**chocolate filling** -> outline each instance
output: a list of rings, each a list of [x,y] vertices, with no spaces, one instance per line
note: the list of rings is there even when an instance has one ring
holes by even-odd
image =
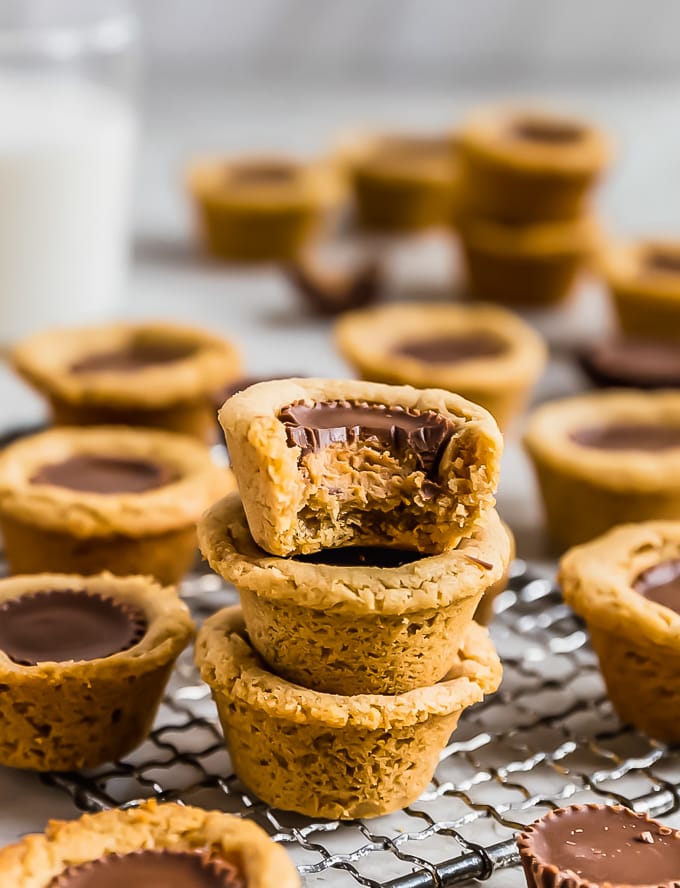
[[[579,355],[580,364],[593,382],[600,386],[620,386],[650,389],[668,387],[680,387],[680,344],[648,340],[619,339],[600,343]]]
[[[566,121],[546,120],[530,118],[525,118],[515,122],[512,127],[513,136],[527,141],[558,145],[570,144],[578,141],[583,138],[585,132],[582,126]]]
[[[674,274],[680,274],[680,248],[675,251],[660,249],[652,249],[648,251],[644,257],[644,266],[646,269]]]
[[[680,447],[680,427],[649,424],[619,423],[614,423],[610,425],[587,427],[575,430],[569,436],[570,440],[582,446],[593,449],[619,451],[631,450],[655,452]]]
[[[134,605],[84,591],[83,590],[49,590],[25,595],[0,603],[0,649],[15,662],[29,666],[42,662],[60,662],[98,659],[128,649],[140,641],[147,629],[147,620],[142,610]]]
[[[417,552],[379,547],[343,547],[335,549],[325,549],[318,552],[293,556],[293,560],[309,563],[328,566],[349,567],[398,568],[422,559],[425,555]]]
[[[44,465],[29,480],[35,484],[47,484],[78,491],[105,494],[140,493],[159,488],[177,479],[176,473],[168,467],[150,460],[121,458],[81,454],[66,459],[60,462]]]
[[[422,413],[396,406],[345,401],[326,401],[310,404],[299,402],[283,407],[278,416],[286,429],[289,446],[300,446],[303,456],[336,443],[352,443],[356,441],[375,443],[398,454],[411,453],[415,456],[418,468],[430,476],[435,476],[445,448],[455,431],[453,424],[439,413],[429,410]]]
[[[556,866],[563,873],[573,872],[582,880],[595,885],[655,886],[677,881],[680,877],[680,838],[672,830],[653,821],[638,818],[628,813],[603,806],[598,808],[579,806],[538,822],[529,834],[531,851],[542,864]]]
[[[457,363],[487,357],[497,357],[507,351],[507,344],[500,338],[485,331],[476,331],[466,335],[443,335],[420,339],[408,339],[396,345],[392,350],[392,355],[410,357],[428,363]]]
[[[122,855],[111,855],[86,863],[69,867],[50,882],[48,888],[148,888],[218,888],[245,888],[245,882],[233,865],[221,860],[211,860],[201,853],[188,851],[154,850],[142,850]]]
[[[103,372],[130,373],[156,366],[162,366],[186,359],[194,355],[198,350],[195,345],[173,343],[133,341],[129,345],[115,350],[90,354],[70,365],[68,370],[74,374],[96,373]]]
[[[273,161],[269,162],[245,162],[230,166],[228,170],[228,179],[230,184],[251,185],[285,184],[293,180],[297,173],[297,167],[290,163]]]
[[[662,605],[680,614],[680,559],[673,559],[658,564],[641,573],[634,581],[633,588],[646,598]]]

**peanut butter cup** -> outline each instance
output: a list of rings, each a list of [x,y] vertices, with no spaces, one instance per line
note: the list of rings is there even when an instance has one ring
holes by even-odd
[[[146,849],[122,855],[113,854],[69,868],[50,882],[48,888],[119,888],[123,883],[130,888],[146,888],[150,885],[161,884],[166,888],[246,888],[246,883],[233,865],[225,861],[212,859],[202,854],[191,851],[175,851],[167,849],[150,850]]]
[[[440,755],[464,709],[496,690],[501,678],[501,666],[485,629],[471,623],[458,643],[453,643],[449,672],[441,682],[399,694],[383,695],[371,694],[341,695],[322,693],[285,680],[270,671],[252,648],[239,608],[227,608],[206,620],[197,638],[196,657],[203,679],[210,685],[235,771],[247,786],[269,805],[309,816],[347,819],[374,817],[400,809],[415,800],[430,781]]]
[[[573,545],[592,539],[617,524],[656,519],[680,519],[680,392],[665,391],[649,392],[604,390],[543,405],[530,417],[525,443],[537,475],[550,531],[555,540],[564,546]]]
[[[486,411],[452,393],[340,380],[298,379],[259,384],[236,395],[223,406],[220,416],[250,529],[256,542],[267,551],[281,556],[352,545],[374,545],[439,553],[473,532],[493,505],[502,443],[496,424]]]
[[[0,580],[0,684],[3,689],[3,717],[0,721],[0,764],[38,770],[68,770],[99,765],[127,754],[147,737],[175,659],[190,640],[194,628],[187,609],[173,588],[163,588],[147,577],[115,577],[109,573],[88,577],[59,574],[39,574]]]
[[[300,881],[294,866],[281,846],[276,844],[252,820],[181,804],[146,801],[137,806],[84,815],[73,821],[51,821],[43,834],[27,836],[17,843],[0,850],[0,881],[15,888],[119,888],[148,888],[159,885],[172,888],[299,888]]]
[[[671,342],[680,344],[680,241],[659,239],[634,242],[610,246],[601,256],[601,269],[606,283],[609,289],[622,331],[626,336]]]
[[[502,428],[521,410],[546,361],[546,349],[537,333],[517,316],[502,308],[484,305],[444,305],[432,303],[394,304],[349,313],[336,324],[335,337],[340,352],[364,379],[376,382],[407,384],[422,388],[436,387],[456,392],[489,410]]]
[[[383,265],[374,257],[359,258],[352,264],[345,263],[345,265],[325,263],[308,251],[287,267],[287,276],[308,308],[314,313],[327,316],[331,316],[375,302],[381,296],[384,285]]]
[[[432,227],[450,225],[455,210],[459,179],[453,139],[448,134],[392,134],[361,135],[345,139],[339,149],[340,162],[346,169],[351,183],[358,220],[365,228],[396,232],[416,232]]]
[[[14,573],[31,573],[37,570],[89,573],[110,570],[119,575],[149,574],[164,582],[176,582],[185,574],[196,554],[195,521],[215,497],[227,492],[235,486],[230,472],[213,464],[206,448],[192,438],[167,432],[111,426],[86,429],[56,429],[16,442],[0,454],[0,520],[8,562]]]
[[[662,388],[680,388],[680,343],[658,340],[621,337],[597,343],[579,352],[577,356],[578,362],[589,378],[596,385],[602,387],[619,387],[649,389]]]
[[[165,323],[140,323],[45,331],[23,340],[12,351],[12,362],[18,373],[48,399],[56,425],[87,425],[118,424],[160,428],[187,433],[210,442],[214,435],[214,410],[212,392],[234,381],[240,374],[240,359],[234,346],[226,340],[206,331]]]
[[[680,832],[663,825],[644,814],[639,814],[619,805],[611,806],[588,804],[554,810],[532,824],[518,838],[518,847],[529,888],[594,888],[601,885],[610,888],[651,888],[675,888],[680,882]]]
[[[455,655],[455,643],[463,637],[484,594],[502,581],[509,564],[511,551],[509,535],[492,509],[471,537],[443,554],[427,556],[411,551],[374,546],[335,548],[289,558],[276,557],[263,552],[252,539],[238,495],[233,493],[210,508],[198,524],[201,549],[213,569],[239,589],[248,639],[276,674],[292,682],[327,693],[348,694],[392,694],[435,683],[446,674]]]
[[[206,158],[193,161],[186,176],[193,201],[201,239],[210,253],[220,258],[233,261],[286,261],[296,257],[324,221],[324,217],[341,199],[343,191],[341,180],[331,165],[321,161],[304,161],[284,156],[227,158]]]
[[[584,213],[588,193],[610,161],[611,147],[604,133],[589,123],[548,111],[505,107],[482,109],[471,113],[456,133],[464,193],[463,199],[468,215],[514,223],[530,223],[573,219]]]
[[[586,622],[610,698],[620,718],[657,739],[672,743],[680,742],[680,692],[677,685],[680,672],[680,521],[651,521],[620,526],[589,543],[570,550],[560,562],[560,579],[565,599]]]

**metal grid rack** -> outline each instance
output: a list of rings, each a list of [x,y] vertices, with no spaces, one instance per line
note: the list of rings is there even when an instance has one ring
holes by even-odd
[[[510,873],[496,873],[517,863],[513,836],[516,830],[551,808],[577,801],[616,801],[659,816],[674,813],[680,805],[680,755],[619,723],[606,698],[595,658],[582,627],[549,581],[535,577],[523,562],[516,562],[509,589],[499,598],[492,634],[504,663],[504,679],[500,692],[467,712],[443,754],[432,784],[422,798],[401,812],[373,820],[347,822],[315,821],[269,808],[249,793],[232,773],[207,687],[200,682],[188,653],[181,659],[150,739],[130,758],[88,773],[48,774],[42,780],[69,793],[78,809],[93,810],[132,805],[147,797],[211,806],[253,818],[288,849],[308,885],[363,885],[372,888],[422,888],[455,884],[474,878],[508,886]],[[184,594],[198,620],[236,599],[236,593],[211,574],[195,574],[185,583]]]

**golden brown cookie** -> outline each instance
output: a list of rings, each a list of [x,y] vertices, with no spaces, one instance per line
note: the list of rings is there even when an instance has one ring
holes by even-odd
[[[118,424],[161,428],[190,434],[206,441],[213,440],[215,411],[212,398],[213,393],[238,378],[241,373],[241,363],[237,350],[230,342],[209,332],[179,325],[159,322],[109,325],[94,327],[51,330],[36,334],[18,343],[11,352],[11,361],[17,372],[49,401],[56,425],[101,425]]]
[[[394,304],[347,313],[336,323],[335,340],[341,354],[363,379],[384,383],[413,385],[418,388],[439,388],[455,392],[489,410],[502,429],[521,411],[546,362],[547,351],[540,336],[519,317],[499,307],[480,305],[463,306],[421,302],[410,304]]]
[[[174,588],[163,588],[148,577],[115,577],[110,574],[87,577],[59,574],[39,574],[0,580],[0,684],[3,690],[3,713],[0,722],[0,761],[3,765],[45,771],[91,767],[120,758],[140,744],[148,735],[174,662],[194,632],[188,610]]]
[[[375,545],[437,553],[471,534],[493,504],[503,443],[495,421],[485,410],[456,395],[437,389],[423,390],[347,380],[295,379],[257,384],[229,399],[219,413],[252,536],[261,547],[272,554],[287,555],[349,545]]]
[[[359,222],[366,228],[396,232],[418,231],[435,226],[449,226],[453,215],[459,183],[459,171],[455,156],[453,138],[446,135],[410,134],[384,134],[359,136],[340,147],[340,161],[346,169],[351,183]]]
[[[228,814],[175,803],[158,804],[148,800],[135,807],[85,814],[75,821],[50,821],[44,833],[25,836],[21,841],[0,850],[0,880],[13,888],[93,888],[102,877],[109,884],[136,886],[156,884],[201,886],[205,888],[299,888],[300,880],[292,863],[281,846],[274,843],[253,821]]]
[[[231,494],[213,506],[199,523],[199,540],[203,552],[213,569],[239,589],[248,638],[273,672],[289,681],[327,693],[344,694],[393,694],[432,684],[444,677],[456,656],[456,648],[486,590],[502,581],[510,560],[510,540],[495,511],[491,510],[473,537],[461,542],[458,547],[439,555],[422,556],[417,553],[377,547],[354,547],[324,550],[313,555],[282,558],[266,554],[254,543],[237,493]]]
[[[267,670],[247,640],[240,608],[227,608],[206,620],[196,641],[196,660],[204,680],[211,686],[233,765],[242,781],[269,805],[315,817],[341,818],[374,817],[403,807],[416,799],[430,781],[440,754],[464,710],[498,688],[502,668],[486,631],[472,622],[458,647],[458,654],[446,678],[437,684],[392,696],[370,695],[345,696],[320,693],[286,681]]]
[[[512,306],[540,307],[554,305],[564,301],[570,294],[579,274],[583,270],[597,246],[599,236],[597,227],[589,217],[559,222],[519,225],[492,221],[476,217],[466,216],[459,221],[459,230],[468,288],[473,297]]]
[[[470,114],[455,134],[461,166],[461,180],[464,184],[466,209],[471,215],[513,223],[527,223],[574,219],[586,210],[588,193],[611,160],[611,145],[602,131],[583,120],[563,116],[540,109],[497,107],[481,109]]]
[[[651,521],[620,526],[587,544],[572,549],[561,559],[560,579],[565,599],[586,621],[610,698],[621,719],[658,739],[671,743],[680,742],[680,534],[680,521]]]
[[[501,524],[507,535],[509,543],[509,559],[505,570],[501,578],[486,589],[474,613],[474,621],[483,626],[488,626],[493,621],[495,602],[496,598],[507,589],[512,573],[512,563],[516,556],[516,540],[510,528],[505,522],[501,521]]]
[[[638,338],[660,339],[680,343],[680,241],[658,239],[619,245],[603,252],[601,264],[604,277],[611,294],[621,328],[625,334]]]
[[[540,406],[531,416],[524,442],[534,465],[542,495],[549,530],[556,541],[565,547],[588,541],[617,524],[655,519],[680,519],[680,392],[647,392],[610,390],[590,393]]]
[[[119,575],[149,574],[166,583],[176,582],[188,571],[196,551],[195,522],[212,501],[235,487],[231,471],[214,465],[206,448],[192,438],[163,431],[103,426],[90,428],[55,429],[18,441],[0,453],[0,521],[7,559],[13,573],[31,573],[42,570],[92,574],[107,569]]]
[[[331,167],[320,162],[304,162],[290,157],[273,155],[226,158],[208,158],[195,161],[188,171],[188,187],[193,200],[201,236],[208,250],[222,259],[238,261],[277,261],[293,259],[321,225],[324,215],[338,200],[342,192],[337,175]]]

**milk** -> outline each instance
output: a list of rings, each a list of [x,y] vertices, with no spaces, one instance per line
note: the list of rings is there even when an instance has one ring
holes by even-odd
[[[127,263],[128,243],[128,210],[136,121],[130,104],[110,90],[76,79],[51,79],[47,76],[7,74],[0,69],[0,345],[6,345],[31,331],[50,326],[86,322],[111,315],[121,292]]]

